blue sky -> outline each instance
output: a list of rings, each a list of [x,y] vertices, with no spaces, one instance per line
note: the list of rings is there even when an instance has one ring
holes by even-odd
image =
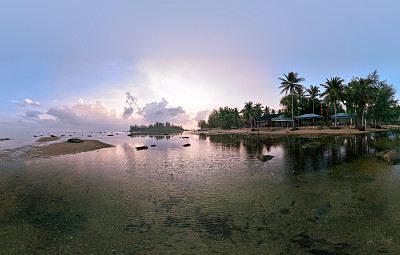
[[[245,101],[259,102],[274,108],[279,108],[280,95],[278,78],[291,71],[297,72],[306,79],[303,86],[318,85],[331,76],[339,76],[347,82],[354,76],[363,77],[378,68],[380,76],[398,89],[400,84],[400,49],[400,36],[397,32],[400,25],[400,2],[394,0],[390,1],[322,1],[318,0],[290,1],[166,1],[109,1],[89,0],[83,1],[1,0],[0,17],[0,134],[6,130],[127,130],[130,124],[146,124],[156,121],[167,121],[193,128],[197,119],[205,118],[208,111],[221,106],[237,107],[242,108]]]

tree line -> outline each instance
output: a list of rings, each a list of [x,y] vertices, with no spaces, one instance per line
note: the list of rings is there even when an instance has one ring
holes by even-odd
[[[353,77],[349,83],[345,84],[343,79],[337,76],[328,78],[320,86],[310,85],[308,89],[299,83],[306,81],[304,77],[299,77],[298,73],[290,72],[280,79],[280,84],[281,94],[286,94],[280,99],[280,104],[282,108],[277,111],[271,109],[267,106],[263,107],[260,103],[245,102],[243,109],[225,107],[221,107],[212,111],[208,117],[208,121],[204,120],[198,121],[198,126],[203,129],[206,128],[228,128],[237,127],[247,122],[252,128],[256,120],[265,115],[276,114],[282,114],[293,119],[297,116],[310,113],[321,115],[320,107],[324,109],[328,116],[335,115],[334,121],[334,125],[337,126],[337,112],[345,112],[356,116],[356,126],[359,128],[368,124],[380,125],[393,123],[399,119],[400,113],[400,109],[398,102],[395,98],[396,91],[392,85],[388,84],[386,80],[381,80],[378,74],[377,69],[365,77]]]
[[[167,122],[165,124],[161,122],[157,122],[154,124],[150,124],[149,126],[141,125],[140,126],[136,125],[131,125],[129,131],[132,133],[145,133],[154,134],[173,133],[180,133],[184,131],[183,127],[181,126],[176,126]]]

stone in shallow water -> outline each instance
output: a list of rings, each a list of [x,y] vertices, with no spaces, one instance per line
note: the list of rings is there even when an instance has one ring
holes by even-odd
[[[384,160],[389,163],[397,165],[400,164],[400,151],[396,150],[387,150],[380,152],[376,154],[376,156]]]
[[[304,143],[306,144],[302,145],[302,149],[317,149],[321,147],[322,143],[320,142],[310,142],[308,143]]]
[[[259,155],[257,158],[263,162],[265,162],[270,160],[275,157],[271,155]]]
[[[83,143],[84,141],[80,139],[76,138],[71,138],[73,139],[68,139],[67,142],[72,143]]]

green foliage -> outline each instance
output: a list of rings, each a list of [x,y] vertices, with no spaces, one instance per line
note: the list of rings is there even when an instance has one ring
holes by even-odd
[[[153,125],[151,123],[149,126],[141,125],[142,126],[135,125],[131,125],[129,131],[132,133],[156,134],[171,133],[180,133],[184,131],[184,130],[181,126],[177,126],[173,125],[168,122],[165,123],[157,122]]]
[[[218,109],[214,109],[210,114],[208,119],[208,123],[207,127],[212,128],[220,128],[227,129],[232,127],[236,127],[239,125],[240,121],[240,117],[239,112],[237,108],[230,108],[226,106],[227,107],[221,107]]]
[[[335,118],[335,127],[337,124],[337,106],[339,102],[343,100],[344,93],[342,92],[344,91],[343,84],[344,80],[337,76],[326,80],[325,84],[321,84],[325,89],[325,91],[320,95],[325,97],[324,98],[324,102],[332,104],[334,106]]]

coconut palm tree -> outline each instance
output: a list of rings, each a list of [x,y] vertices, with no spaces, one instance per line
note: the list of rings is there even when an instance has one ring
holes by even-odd
[[[244,120],[245,122],[246,120],[250,121],[251,129],[252,127],[253,111],[253,102],[249,101],[250,102],[245,102],[245,105],[241,112],[242,112]]]
[[[337,124],[337,103],[343,99],[343,84],[341,84],[345,81],[339,77],[335,76],[337,77],[330,77],[330,79],[326,79],[326,80],[325,84],[321,84],[325,89],[325,91],[320,95],[324,97],[324,101],[327,103],[332,103],[334,107],[335,115],[335,127]]]
[[[293,95],[297,92],[302,91],[305,87],[298,83],[306,80],[302,77],[298,78],[298,73],[290,72],[289,71],[288,75],[284,74],[284,78],[279,78],[282,82],[281,81],[281,85],[279,88],[283,90],[279,93],[282,94],[284,91],[286,96],[289,91],[292,99],[292,110],[291,108],[292,114],[292,120],[294,119],[293,106]]]
[[[314,104],[317,100],[319,95],[320,95],[320,92],[319,87],[311,85],[310,84],[310,88],[308,89],[306,89],[306,91],[308,94],[308,99],[312,102],[313,106],[313,113],[315,113],[314,110]]]

